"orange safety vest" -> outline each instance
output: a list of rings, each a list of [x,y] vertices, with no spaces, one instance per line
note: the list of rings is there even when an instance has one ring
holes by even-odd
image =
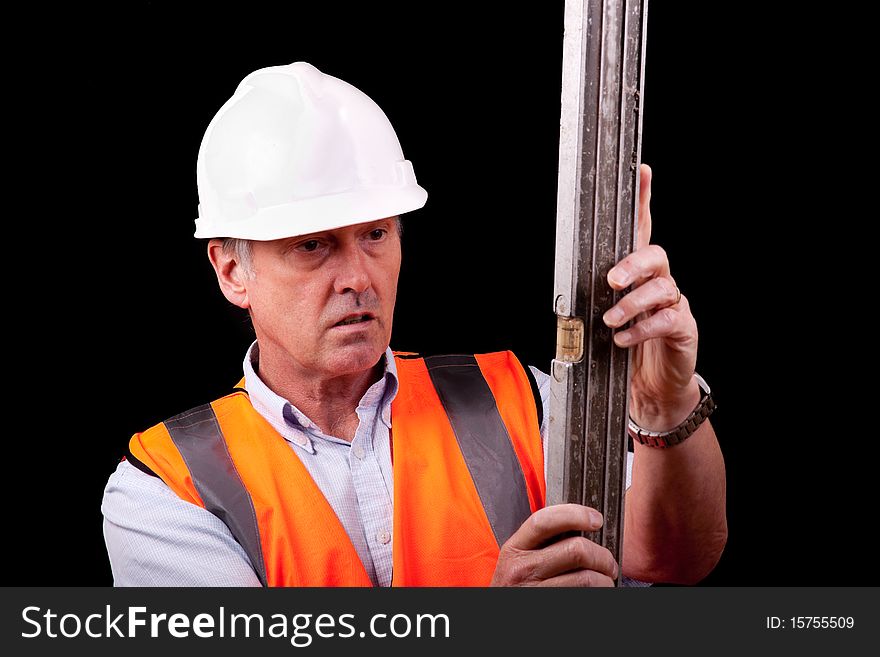
[[[491,581],[501,546],[531,513],[545,506],[543,455],[539,427],[540,402],[534,380],[511,351],[487,354],[420,357],[414,354],[395,353],[400,389],[392,404],[394,503],[392,536],[393,586],[486,586]],[[127,456],[133,465],[161,478],[180,498],[210,511],[222,519],[248,554],[259,579],[267,586],[371,586],[370,580],[357,553],[333,509],[290,446],[253,407],[242,390],[179,415],[132,437]]]

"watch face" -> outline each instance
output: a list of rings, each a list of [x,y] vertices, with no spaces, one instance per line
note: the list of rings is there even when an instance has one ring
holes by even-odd
[[[704,396],[711,395],[711,390],[705,379],[695,372],[694,375],[698,382],[698,384]]]

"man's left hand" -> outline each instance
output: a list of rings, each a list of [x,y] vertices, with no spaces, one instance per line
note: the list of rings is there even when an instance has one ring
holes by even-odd
[[[696,405],[700,394],[694,376],[698,339],[697,326],[686,297],[680,291],[671,274],[667,253],[659,246],[650,244],[651,230],[650,198],[652,173],[650,168],[643,164],[641,170],[637,245],[635,251],[615,265],[608,273],[608,283],[615,290],[634,288],[602,316],[608,327],[618,328],[635,318],[633,326],[615,333],[614,339],[617,346],[633,348],[631,378],[631,415],[636,422],[648,429],[662,431],[671,429],[686,418]]]

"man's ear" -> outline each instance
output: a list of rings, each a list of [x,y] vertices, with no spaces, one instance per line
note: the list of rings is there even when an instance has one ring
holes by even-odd
[[[246,283],[247,278],[246,273],[242,265],[237,259],[235,254],[224,251],[221,239],[211,239],[207,246],[208,257],[215,271],[221,291],[230,303],[244,309],[249,309],[249,302]]]

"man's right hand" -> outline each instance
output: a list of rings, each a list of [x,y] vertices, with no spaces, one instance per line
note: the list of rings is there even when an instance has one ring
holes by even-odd
[[[609,550],[581,536],[569,537],[553,543],[548,543],[559,535],[573,531],[594,531],[602,526],[603,519],[597,510],[577,504],[561,504],[543,508],[533,513],[501,547],[498,561],[490,586],[505,586],[612,587],[619,571],[618,565]]]

